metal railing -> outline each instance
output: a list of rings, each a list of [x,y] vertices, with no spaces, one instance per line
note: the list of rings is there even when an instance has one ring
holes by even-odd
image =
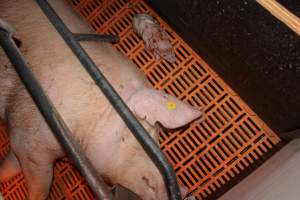
[[[78,41],[96,38],[83,34],[73,34],[70,31],[46,0],[35,0],[38,4],[50,21],[79,60],[94,81],[121,117],[151,159],[160,171],[164,179],[170,200],[180,200],[181,197],[176,177],[172,167],[163,153],[155,142],[140,123],[98,68],[92,60],[81,46]],[[21,53],[20,53],[13,40],[9,31],[0,28],[0,43],[16,70],[24,84],[34,100],[49,126],[60,143],[74,162],[76,166],[87,181],[92,190],[99,199],[108,200],[115,198],[108,192],[105,184],[101,177],[98,177],[92,166],[84,155],[80,148],[72,138],[70,131],[44,92],[42,88],[31,72]]]
[[[0,28],[0,43],[3,49],[14,66],[17,73],[21,79],[32,98],[54,134],[59,142],[61,144],[68,155],[74,162],[75,165],[84,177],[95,194],[99,199],[112,200],[112,195],[108,192],[108,188],[102,179],[98,177],[96,172],[82,151],[79,145],[73,140],[71,132],[43,90],[43,89],[30,70],[27,63],[14,42],[12,38],[10,33],[5,30]]]

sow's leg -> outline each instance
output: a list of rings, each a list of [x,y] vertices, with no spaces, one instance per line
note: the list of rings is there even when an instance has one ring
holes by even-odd
[[[63,156],[64,154],[62,150],[48,126],[32,100],[25,90],[21,90],[15,98],[10,102],[10,106],[8,108],[8,124],[11,147],[17,158],[18,159],[25,178],[26,185],[28,190],[28,200],[41,200],[46,199],[51,186],[53,175],[53,162],[58,158]]]

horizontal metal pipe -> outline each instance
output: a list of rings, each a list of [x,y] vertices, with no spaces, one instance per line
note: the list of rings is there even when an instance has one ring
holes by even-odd
[[[43,90],[41,86],[32,73],[27,64],[27,63],[18,49],[13,40],[10,33],[0,28],[0,44],[13,65],[14,65],[16,71],[20,77],[31,96],[47,123],[59,142],[67,153],[69,157],[73,160],[76,167],[86,179],[89,185],[99,200],[113,200],[112,195],[108,191],[108,187],[100,177],[99,177],[80,147],[77,143],[73,140],[71,132],[53,105]]]
[[[72,34],[74,35],[77,41],[97,41],[106,42],[110,43],[115,44],[119,42],[119,38],[118,36],[110,35],[105,35],[91,34],[87,34],[76,33]]]
[[[36,1],[50,21],[77,57],[86,70],[118,113],[136,138],[149,156],[160,171],[164,179],[167,188],[168,194],[170,199],[175,200],[180,200],[181,197],[177,181],[176,176],[172,168],[167,159],[158,146],[144,128],[135,117],[124,102],[111,85],[104,76],[73,35],[63,22],[50,5],[46,0],[36,0]]]

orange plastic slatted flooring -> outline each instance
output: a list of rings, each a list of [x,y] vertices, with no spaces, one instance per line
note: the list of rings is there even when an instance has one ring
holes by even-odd
[[[133,61],[145,74],[156,89],[162,90],[179,98],[197,107],[203,107],[207,116],[206,120],[199,124],[195,124],[185,129],[171,132],[162,132],[160,138],[161,148],[167,156],[175,169],[179,181],[190,188],[193,192],[197,199],[205,199],[239,175],[245,173],[249,167],[273,149],[281,140],[267,126],[193,50],[142,0],[69,0],[80,14],[85,17],[93,29],[98,33],[103,33],[119,35],[121,40],[115,47]],[[144,49],[144,45],[140,38],[133,32],[131,23],[134,15],[141,12],[145,12],[155,17],[161,25],[168,33],[174,46],[177,60],[175,64],[171,64],[163,60],[156,61],[150,52]],[[72,199],[81,200],[94,198],[84,180],[80,175],[69,163],[61,161],[56,164],[55,171],[55,179],[48,199]],[[25,199],[26,191],[23,176],[19,175],[9,182],[0,184],[0,188],[6,199]],[[0,156],[4,156],[8,148],[8,140],[3,127],[0,136]]]

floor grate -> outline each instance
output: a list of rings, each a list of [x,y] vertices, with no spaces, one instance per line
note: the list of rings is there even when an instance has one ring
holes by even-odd
[[[197,199],[205,199],[211,196],[236,177],[244,173],[264,156],[273,150],[280,140],[274,133],[202,59],[142,0],[69,0],[80,14],[85,17],[92,28],[98,33],[103,33],[119,35],[121,40],[115,47],[133,61],[147,76],[153,87],[175,96],[180,99],[196,107],[203,107],[207,116],[206,120],[200,124],[196,124],[181,130],[170,132],[162,131],[160,137],[161,148],[168,157],[176,172],[179,181],[190,188],[193,192]],[[171,64],[163,60],[156,61],[150,52],[144,49],[143,41],[132,31],[132,19],[134,15],[143,11],[153,16],[168,33],[175,48],[176,64]],[[69,163],[61,161],[56,164],[55,171],[55,179],[49,199],[93,199],[93,196],[84,180],[79,174]],[[26,192],[22,174],[10,181],[0,184],[0,189],[7,199],[23,199]],[[3,127],[0,136],[0,156],[4,156],[8,148],[8,141]]]

